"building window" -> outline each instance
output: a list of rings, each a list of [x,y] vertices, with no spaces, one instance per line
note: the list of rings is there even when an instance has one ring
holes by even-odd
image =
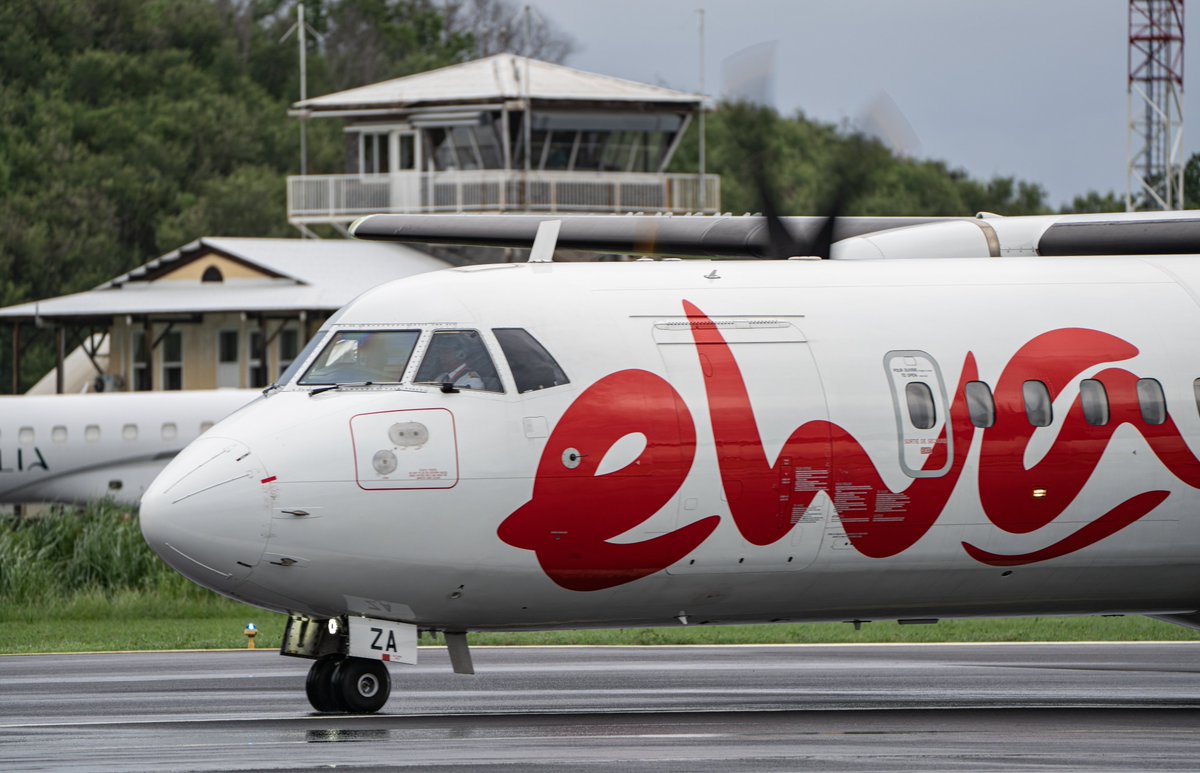
[[[217,266],[209,265],[204,271],[201,278],[201,282],[223,282],[223,276],[220,270]]]
[[[183,370],[182,333],[178,331],[169,331],[163,335],[162,342],[161,385],[163,390],[181,390],[183,386]]]
[[[389,144],[389,136],[385,133],[361,133],[360,138],[360,172],[367,174],[380,174],[389,172],[388,156]]]
[[[133,391],[146,391],[151,388],[148,361],[147,333],[143,330],[136,330],[131,333],[131,368]]]
[[[261,330],[250,330],[248,336],[248,352],[247,363],[250,387],[259,388],[267,386],[266,369],[264,364],[265,354],[264,340]]]
[[[222,330],[217,333],[217,376],[216,387],[223,387],[236,388],[241,386],[241,378],[239,354],[239,332],[235,330]]]

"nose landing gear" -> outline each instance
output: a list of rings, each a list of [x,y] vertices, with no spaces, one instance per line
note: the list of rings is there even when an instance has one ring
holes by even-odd
[[[282,655],[314,659],[306,680],[306,693],[310,703],[317,712],[375,713],[388,701],[391,688],[390,676],[384,661],[411,664],[417,663],[417,627],[413,624],[359,617],[316,619],[293,614],[289,618],[280,651]],[[465,654],[465,635],[461,646]]]
[[[306,691],[310,704],[319,712],[373,713],[379,711],[388,700],[391,687],[390,676],[383,662],[364,658],[329,655],[315,661],[310,669],[306,682]]]

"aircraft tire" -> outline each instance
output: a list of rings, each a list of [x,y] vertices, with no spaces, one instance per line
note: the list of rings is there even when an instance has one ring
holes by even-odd
[[[309,702],[316,711],[326,713],[347,711],[346,707],[342,704],[339,692],[334,686],[334,677],[337,667],[344,659],[341,655],[325,656],[315,661],[309,671],[306,681],[306,692]]]
[[[357,714],[374,713],[380,710],[387,701],[390,694],[391,682],[387,668],[383,662],[370,659],[351,657],[339,662],[333,674],[333,690],[346,712]]]

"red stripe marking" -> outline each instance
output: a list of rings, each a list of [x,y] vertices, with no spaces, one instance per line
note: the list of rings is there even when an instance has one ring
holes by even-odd
[[[271,476],[263,479],[261,481],[262,484],[267,484],[273,482],[277,480],[277,476]]]

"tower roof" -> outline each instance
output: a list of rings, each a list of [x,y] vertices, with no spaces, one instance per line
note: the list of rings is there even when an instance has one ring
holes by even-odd
[[[294,104],[293,109],[318,114],[322,113],[494,102],[527,97],[540,103],[551,102],[588,104],[603,103],[624,103],[641,106],[648,104],[693,109],[703,100],[700,95],[579,70],[561,65],[507,53],[503,53],[476,60],[305,100]]]

